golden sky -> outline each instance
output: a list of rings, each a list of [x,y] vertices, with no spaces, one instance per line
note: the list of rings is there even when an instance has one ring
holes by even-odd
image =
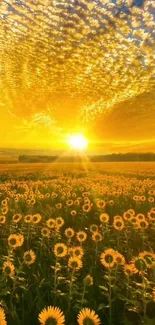
[[[85,134],[90,141],[89,148],[98,152],[137,151],[155,151],[155,30],[155,0],[145,0],[88,0],[0,0],[0,147],[21,148],[37,148],[64,149],[66,145],[64,143],[68,133],[81,132]]]

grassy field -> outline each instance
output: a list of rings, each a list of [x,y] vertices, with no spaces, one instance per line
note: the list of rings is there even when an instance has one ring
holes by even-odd
[[[0,164],[0,298],[0,325],[40,325],[76,325],[100,325],[155,325],[155,319],[155,187],[155,163],[91,163],[77,164],[54,163],[50,164]]]

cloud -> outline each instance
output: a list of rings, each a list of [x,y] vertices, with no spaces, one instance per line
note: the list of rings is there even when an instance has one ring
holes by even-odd
[[[89,137],[98,140],[106,141],[110,140],[127,141],[131,140],[140,141],[152,138],[154,127],[155,113],[154,109],[155,105],[155,58],[154,54],[155,46],[155,5],[153,0],[140,1],[119,0],[111,2],[103,0],[95,1],[80,0],[76,1],[68,0],[55,0],[54,2],[41,0],[31,1],[3,1],[0,5],[0,42],[1,46],[0,59],[0,91],[1,95],[0,104],[0,125],[2,134],[8,124],[12,136],[7,135],[3,141],[9,142],[13,145],[23,141],[23,145],[31,146],[40,141],[47,145],[52,140],[58,142],[66,134],[80,127],[85,130]],[[6,111],[8,115],[8,122],[5,113],[1,109]],[[21,134],[24,139],[19,139]]]

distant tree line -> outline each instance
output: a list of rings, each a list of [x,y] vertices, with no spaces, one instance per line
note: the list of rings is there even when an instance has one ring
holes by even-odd
[[[88,160],[92,162],[118,162],[139,161],[155,161],[155,153],[124,153],[126,154],[118,153],[119,154],[112,153],[114,154],[102,155],[95,155],[86,157],[78,155],[76,156],[44,156],[38,155],[34,156],[28,155],[20,155],[18,159],[19,162],[24,163],[41,163],[60,162],[77,162],[85,160]]]

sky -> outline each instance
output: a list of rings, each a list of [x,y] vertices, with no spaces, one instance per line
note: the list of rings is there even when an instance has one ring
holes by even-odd
[[[139,151],[155,151],[155,0],[26,0],[0,0],[0,148],[35,148],[59,150],[67,148],[66,140],[69,134],[82,133],[88,138],[90,151],[101,153]]]

